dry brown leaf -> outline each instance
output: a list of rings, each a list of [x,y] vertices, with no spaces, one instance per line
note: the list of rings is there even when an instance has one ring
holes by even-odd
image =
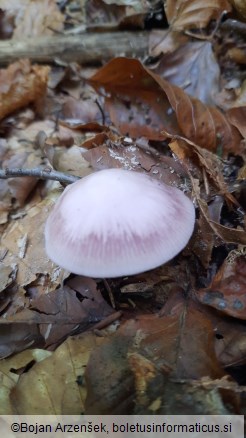
[[[235,151],[240,141],[241,137],[235,127],[231,126],[225,116],[217,108],[207,106],[197,99],[191,98],[180,88],[171,84],[142,65],[138,60],[123,58],[116,58],[100,69],[90,80],[94,88],[105,95],[107,105],[112,122],[116,125],[122,134],[134,137],[144,136],[150,139],[159,140],[163,138],[160,132],[164,130],[171,135],[182,135],[204,148],[214,151],[221,151],[224,155],[230,151]]]
[[[230,106],[233,107],[238,107],[245,106],[246,104],[246,80],[243,80],[243,81],[239,90],[238,91],[236,100],[233,101]]]
[[[94,169],[100,170],[110,168],[122,168],[128,170],[148,172],[151,176],[162,181],[167,184],[179,186],[181,183],[181,179],[180,175],[184,176],[174,159],[170,157],[160,156],[155,156],[149,152],[143,150],[137,146],[137,142],[131,141],[131,146],[123,146],[124,139],[119,139],[113,142],[108,140],[105,145],[90,149],[90,150],[83,153],[83,157],[89,162]]]
[[[0,292],[1,292],[14,281],[16,274],[16,269],[12,266],[6,266],[2,264],[0,266]]]
[[[227,55],[230,59],[236,63],[244,65],[246,64],[246,51],[241,48],[233,47],[227,51]]]
[[[53,264],[48,258],[45,252],[44,245],[44,225],[49,209],[53,206],[54,200],[61,194],[57,191],[49,194],[46,199],[28,208],[23,217],[9,222],[8,226],[2,236],[1,243],[1,250],[8,250],[2,262],[4,266],[13,265],[17,265],[17,273],[16,280],[19,286],[22,287],[31,283],[41,276],[40,287],[43,288],[45,284],[46,293],[58,286],[66,276],[65,271]],[[43,287],[41,285],[43,280]]]
[[[212,252],[214,248],[215,244],[215,235],[204,215],[200,215],[199,219],[197,221],[197,228],[195,232],[194,236],[192,240],[192,251],[199,259],[203,266],[207,269],[211,260]]]
[[[215,357],[213,342],[213,329],[206,317],[198,311],[183,306],[180,312],[174,315],[161,318],[156,315],[142,315],[134,320],[129,320],[121,326],[117,333],[104,344],[92,352],[86,371],[88,394],[86,402],[86,410],[88,414],[127,413],[131,410],[135,397],[134,386],[140,384],[138,370],[134,366],[132,355],[140,354],[150,375],[158,370],[165,374],[170,374],[173,379],[198,379],[204,376],[220,377],[224,374]]]
[[[62,109],[61,116],[65,121],[76,124],[82,124],[80,125],[91,123],[102,123],[102,114],[98,105],[94,101],[90,100],[80,100],[82,99],[77,100],[69,96],[64,103]]]
[[[3,168],[29,168],[38,167],[43,164],[43,157],[41,156],[41,152],[34,147],[36,136],[40,128],[46,128],[48,132],[53,129],[54,125],[52,122],[37,122],[31,123],[28,127],[24,121],[24,123],[16,121],[15,125],[11,130],[5,147],[0,148],[0,166]],[[5,180],[3,179],[0,180],[0,223],[6,223],[10,214],[19,206],[23,207],[27,199],[38,182],[38,179],[33,177],[25,177],[21,178],[9,178]]]
[[[42,159],[39,152],[33,149],[32,145],[21,144],[23,145],[17,149],[19,151],[11,151],[11,157],[8,159],[3,161],[2,166],[4,168],[32,168],[39,167],[42,163]],[[23,206],[26,200],[38,182],[38,179],[34,177],[24,177],[22,178],[8,178],[7,183],[8,187],[8,191],[11,195],[12,199],[17,201],[14,205]]]
[[[95,28],[104,29],[110,29],[120,26],[118,25],[125,26],[128,28],[132,26],[135,28],[144,26],[144,20],[146,15],[149,11],[149,6],[147,2],[139,1],[130,2],[124,1],[120,2],[116,0],[112,1],[106,0],[88,0],[85,7],[86,12],[87,26]]]
[[[215,345],[215,349],[217,357],[219,361],[223,367],[229,367],[233,366],[237,367],[245,364],[246,360],[246,329],[244,321],[227,318],[222,317],[218,318],[215,325],[216,338]]]
[[[55,0],[37,0],[34,2],[30,0],[1,0],[1,8],[6,12],[7,16],[14,20],[15,27],[13,37],[16,38],[31,37],[41,35],[52,35],[54,32],[63,30],[64,16],[60,11]]]
[[[192,42],[190,41],[185,44],[183,44],[176,50],[164,55],[159,62],[156,68],[152,70],[171,83],[180,87],[188,94],[200,100],[207,105],[215,105],[215,97],[219,90],[220,69],[213,52],[211,42],[206,41],[198,42]]]
[[[114,140],[114,138],[113,134],[109,131],[108,133],[104,132],[98,133],[86,140],[81,144],[82,147],[86,149],[96,148],[96,147],[101,145],[105,143],[106,141],[112,137],[112,140]]]
[[[167,0],[165,3],[165,10],[169,24],[173,30],[181,30],[193,28],[203,28],[207,26],[211,19],[219,19],[222,13],[231,11],[230,3],[226,0],[209,0],[205,2],[202,0]]]
[[[245,124],[246,114],[246,106],[238,106],[240,107],[236,107],[230,108],[227,112],[227,114],[229,122],[237,128],[245,140],[246,138],[246,128]]]
[[[238,401],[237,392],[239,390],[237,384],[230,382],[229,376],[224,376],[220,379],[212,379],[208,377],[203,377],[198,380],[190,380],[168,379],[165,367],[161,370],[157,369],[153,363],[140,354],[134,353],[128,356],[132,372],[134,372],[136,393],[135,400],[134,414],[155,415],[180,415],[180,413],[189,415],[193,412],[193,415],[210,414],[229,414],[228,410],[225,406],[229,398],[231,410],[233,406],[237,412]],[[220,394],[220,388],[226,388],[230,391],[226,392],[227,397],[222,398]]]
[[[106,94],[106,102],[112,123],[118,128],[123,135],[128,135],[134,138],[143,136],[155,140],[162,140],[161,129],[165,126],[168,131],[180,132],[176,119],[166,95],[162,93],[159,86],[139,61],[125,58],[116,58],[98,71],[90,80],[93,87],[99,92]]]
[[[46,91],[48,79],[49,67],[45,66],[32,66],[28,60],[21,60],[12,64],[6,69],[0,70],[0,119],[17,110],[43,97]]]
[[[44,345],[43,339],[40,334],[38,329],[37,324],[29,324],[29,322],[23,323],[8,323],[4,318],[0,318],[0,359],[5,358],[22,351],[35,346],[38,348],[42,348]]]
[[[185,45],[188,41],[188,36],[185,35],[179,32],[173,31],[169,28],[168,30],[159,30],[155,29],[151,30],[149,38],[149,54],[154,57],[158,56],[162,54],[166,54],[171,53],[177,50],[180,46]]]
[[[218,156],[207,150],[200,147],[194,143],[181,138],[177,136],[175,141],[173,141],[168,145],[175,154],[187,167],[190,171],[192,169],[192,165],[196,166],[198,161],[200,170],[205,170],[207,174],[210,178],[214,186],[219,190],[222,195],[227,196],[230,200],[230,195],[226,184],[223,175],[223,164],[221,160]],[[199,169],[198,167],[197,175],[199,175]]]
[[[87,328],[89,325],[94,324],[104,319],[113,312],[112,308],[105,302],[97,288],[96,282],[90,278],[82,277],[75,277],[64,286],[49,293],[41,293],[34,283],[26,287],[27,294],[31,298],[29,306],[19,310],[15,314],[11,314],[7,309],[4,316],[4,321],[0,319],[0,323],[7,322],[12,323],[14,327],[17,323],[29,323],[30,328],[33,326],[38,328],[41,336],[45,343],[45,347],[58,344],[75,331]]]
[[[86,159],[83,157],[81,148],[74,145],[68,149],[60,148],[61,149],[56,148],[53,158],[52,162],[52,166],[58,171],[62,172],[66,174],[70,174],[82,177],[86,176],[92,172],[92,168]]]
[[[246,180],[246,163],[244,166],[239,169],[237,179],[240,180]]]
[[[33,362],[39,362],[44,359],[50,356],[53,353],[43,350],[37,350],[27,350],[12,357],[8,359],[1,360],[0,367],[0,380],[1,390],[0,395],[1,415],[9,415],[13,414],[13,412],[9,398],[10,392],[14,387],[18,381],[19,377],[21,373],[20,371],[25,369],[27,365]]]
[[[245,21],[246,19],[246,5],[245,0],[230,0],[231,3],[239,13],[242,17]]]
[[[200,190],[199,185],[197,180],[195,180],[190,174],[190,180],[191,178],[193,192],[196,197],[197,202],[201,213],[217,236],[224,242],[237,244],[246,245],[246,234],[245,230],[241,229],[230,228],[222,225],[210,219],[210,215],[207,204],[200,196]]]
[[[235,250],[231,251],[222,266],[214,277],[210,286],[197,292],[197,296],[201,303],[213,307],[222,312],[233,317],[245,320],[246,318],[246,301],[245,297],[246,281],[246,252],[245,247],[241,250]]]
[[[195,195],[201,214],[213,232],[224,242],[246,245],[246,233],[244,229],[240,229],[230,228],[222,225],[212,218],[206,201],[201,193],[201,191],[199,179],[192,176],[195,168],[195,174],[200,177],[204,184],[207,182],[209,190],[209,180],[204,181],[204,174],[198,172],[200,170],[194,157],[198,158],[199,164],[208,175],[213,186],[217,188],[228,203],[234,205],[238,205],[237,201],[228,190],[222,174],[223,168],[221,160],[215,155],[209,151],[200,148],[192,142],[187,140],[182,139],[176,136],[176,140],[170,143],[171,150],[177,155],[188,171],[192,186],[193,194]],[[212,248],[211,246],[213,241],[211,232],[205,231],[207,228],[205,225],[204,220],[202,220],[203,228],[208,239],[209,247],[206,247],[206,243],[204,241],[205,259],[201,262],[206,266],[210,252]],[[199,229],[196,236],[195,247],[195,252],[202,255],[204,251],[200,251],[199,246],[203,245],[202,238],[202,229]],[[199,237],[201,237],[201,240],[199,244]]]
[[[92,333],[87,333],[73,338],[69,338],[49,357],[36,364],[26,373],[21,375],[16,386],[11,391],[11,403],[13,412],[24,415],[59,415],[80,414],[84,412],[84,402],[86,395],[86,389],[84,383],[84,376],[85,368],[92,350],[97,346],[104,342],[104,338],[96,336]]]

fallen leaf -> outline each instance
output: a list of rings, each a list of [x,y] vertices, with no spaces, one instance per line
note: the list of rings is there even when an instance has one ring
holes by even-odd
[[[231,11],[230,3],[226,0],[208,0],[205,5],[204,0],[167,0],[165,4],[165,10],[169,24],[173,30],[181,30],[193,28],[202,28],[207,26],[211,19],[219,19],[222,13]]]
[[[146,364],[151,375],[156,370],[169,375],[174,379],[198,379],[204,376],[211,376],[215,378],[224,374],[220,367],[215,356],[213,344],[213,329],[206,317],[197,311],[183,307],[181,313],[162,318],[155,315],[142,315],[133,320],[129,320],[124,323],[113,337],[92,352],[86,371],[86,379],[88,391],[86,402],[86,410],[87,414],[127,413],[131,412],[135,397],[134,384],[134,378],[139,383],[139,377],[132,361],[133,355],[140,354]]]
[[[246,318],[246,300],[245,296],[246,280],[246,260],[244,247],[243,251],[237,250],[231,251],[222,266],[213,279],[209,287],[198,291],[196,295],[201,303],[212,307],[227,315],[233,316],[233,317],[245,320]]]
[[[1,102],[0,107],[0,120],[11,113],[27,105],[32,102],[34,102],[41,98],[45,94],[47,85],[48,77],[49,67],[45,66],[32,66],[28,60],[21,60],[12,64],[6,69],[0,70],[0,98]]]
[[[149,8],[147,3],[142,1],[126,2],[123,1],[119,2],[116,0],[112,1],[104,0],[91,0],[86,2],[85,8],[87,25],[90,29],[92,27],[102,29],[105,31],[105,29],[111,29],[120,26],[125,26],[128,28],[132,26],[135,28],[144,26],[144,22],[147,12],[149,12]]]
[[[204,267],[208,268],[211,260],[212,254],[215,244],[215,235],[208,222],[205,218],[204,215],[200,215],[199,219],[197,221],[197,228],[195,231],[194,238],[192,244],[192,252],[197,256]]]
[[[8,17],[11,17],[15,25],[13,37],[17,39],[21,37],[31,37],[41,35],[51,35],[55,32],[63,30],[64,15],[60,11],[55,1],[53,0],[42,0],[44,1],[37,0],[34,2],[30,0],[20,0],[15,1],[1,0],[1,7],[6,13]]]
[[[86,176],[92,172],[92,168],[86,159],[83,157],[81,149],[77,146],[74,145],[68,149],[61,148],[60,150],[55,149],[52,163],[53,167],[58,171],[62,172],[66,174],[70,174],[82,177]]]
[[[217,357],[219,361],[224,368],[233,367],[237,367],[241,366],[245,364],[246,352],[246,330],[245,325],[243,321],[223,317],[218,318],[215,325],[215,334],[216,338],[215,343],[215,349]]]
[[[1,411],[1,415],[12,415],[13,413],[9,397],[11,391],[14,387],[18,381],[20,373],[17,372],[22,369],[24,370],[28,365],[32,363],[39,362],[52,354],[48,351],[35,349],[37,350],[27,350],[18,354],[8,359],[2,359],[0,365],[0,378],[1,390],[0,397]]]
[[[180,88],[171,84],[145,67],[137,60],[125,58],[116,58],[100,69],[90,80],[91,85],[105,96],[107,107],[112,121],[122,134],[134,137],[144,136],[150,139],[157,140],[164,139],[160,132],[165,131],[172,135],[182,135],[202,147],[214,151],[221,150],[224,155],[230,151],[234,151],[238,145],[241,137],[235,127],[231,126],[225,116],[217,108],[205,106],[199,99],[191,98]]]
[[[198,161],[199,166],[198,170],[202,171],[205,170],[213,184],[219,190],[222,195],[226,195],[230,197],[227,186],[223,176],[223,163],[221,159],[216,155],[210,151],[207,150],[200,147],[194,143],[181,138],[177,136],[175,140],[170,143],[169,146],[174,153],[178,156],[181,162],[185,163],[189,170],[191,170],[192,165],[196,166]],[[198,176],[197,168],[196,170],[197,176]]]
[[[148,172],[153,177],[162,181],[167,184],[173,184],[177,186],[181,185],[181,176],[184,176],[184,172],[182,175],[182,169],[178,168],[177,163],[170,157],[161,156],[161,161],[159,155],[156,157],[149,152],[143,150],[137,146],[137,142],[132,142],[131,146],[123,146],[123,142],[120,138],[118,141],[106,141],[106,144],[89,150],[83,153],[83,157],[90,163],[93,168],[98,170],[110,168],[122,168],[128,170],[141,171]]]
[[[40,362],[35,364],[28,372],[21,375],[15,387],[12,388],[10,397],[12,410],[15,414],[26,415],[81,415],[84,411],[84,403],[86,395],[86,389],[84,383],[84,372],[92,349],[104,342],[104,338],[96,336],[92,333],[86,333],[86,334],[67,339],[54,353]]]
[[[14,354],[35,346],[40,348],[44,346],[43,338],[40,334],[37,324],[29,324],[28,322],[24,323],[19,322],[15,323],[8,322],[3,318],[1,316],[0,321],[0,358],[6,358]]]
[[[8,266],[1,264],[0,267],[0,292],[2,291],[14,281],[16,273],[16,269],[15,271],[14,267]]]
[[[151,30],[149,40],[149,52],[150,56],[156,57],[162,54],[170,54],[178,49],[184,45],[188,42],[188,37],[180,32],[173,31],[169,28],[168,30],[163,30],[155,29]]]
[[[10,152],[11,156],[7,159],[3,161],[2,166],[4,168],[26,168],[39,167],[42,163],[42,159],[39,152],[35,151],[32,146],[26,144],[22,144],[22,146],[18,148],[18,152],[15,150]],[[12,201],[17,200],[16,205],[23,207],[26,200],[38,182],[38,179],[34,177],[24,177],[22,178],[8,178],[7,181],[8,192],[11,194]]]
[[[245,140],[246,138],[246,129],[245,125],[246,111],[246,106],[237,106],[239,107],[234,107],[229,109],[227,112],[227,114],[229,122],[237,128]]]
[[[64,271],[53,264],[48,258],[45,252],[44,245],[44,225],[49,210],[60,193],[56,191],[49,194],[46,198],[35,205],[29,206],[23,216],[17,219],[10,221],[2,236],[1,243],[1,249],[7,250],[2,262],[5,266],[12,265],[17,265],[17,270],[16,281],[20,288],[32,283],[40,274],[46,286],[46,292],[52,290],[59,285],[66,276]],[[25,248],[21,250],[21,242],[25,244]],[[47,274],[50,280],[49,283],[45,281]],[[21,239],[26,235],[25,242]]]
[[[153,69],[154,72],[172,84],[179,86],[188,94],[198,99],[207,105],[216,105],[215,96],[219,91],[220,69],[214,54],[213,51],[211,42],[190,42],[190,41],[185,44],[183,44],[174,51],[163,56],[158,63],[157,67]]]
[[[69,335],[80,329],[86,330],[89,326],[102,320],[113,312],[112,308],[106,303],[97,289],[95,281],[81,276],[77,281],[76,291],[66,285],[49,293],[39,295],[31,299],[30,306],[19,310],[16,314],[10,315],[6,311],[5,320],[14,324],[17,323],[28,322],[30,326],[37,326],[41,335],[45,342],[45,346],[55,345],[62,342]],[[32,285],[26,288],[29,296],[34,293]],[[73,285],[74,281],[67,284]]]
[[[245,1],[243,0],[230,0],[230,1],[235,8],[238,12],[243,18],[244,19],[246,19],[246,8]]]
[[[63,105],[61,114],[61,118],[68,122],[76,124],[81,124],[81,125],[90,123],[102,123],[102,114],[98,105],[94,101],[90,100],[77,100],[69,96]]]

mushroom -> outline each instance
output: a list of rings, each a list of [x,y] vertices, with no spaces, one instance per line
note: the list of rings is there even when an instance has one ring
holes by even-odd
[[[192,201],[178,189],[167,185],[145,174],[119,169],[107,169],[92,174],[72,184],[66,188],[48,217],[45,228],[46,251],[50,259],[60,266],[73,273],[98,278],[110,278],[140,273],[158,267],[176,256],[187,244],[192,234],[195,220],[195,211]]]

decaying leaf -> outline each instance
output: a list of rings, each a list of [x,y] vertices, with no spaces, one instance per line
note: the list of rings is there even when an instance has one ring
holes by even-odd
[[[22,60],[10,65],[7,69],[0,70],[0,98],[1,102],[0,109],[0,120],[9,114],[27,105],[32,102],[35,102],[45,94],[47,85],[48,77],[49,67],[45,66],[32,66],[28,60]]]
[[[74,122],[74,124],[82,124],[80,125],[91,123],[102,123],[102,115],[98,105],[94,102],[90,100],[80,100],[82,99],[76,100],[70,96],[65,102],[62,109],[61,117],[68,122],[69,120],[71,124]]]
[[[24,415],[61,415],[70,414],[77,415],[84,413],[84,403],[86,395],[86,389],[84,383],[84,376],[85,368],[92,349],[104,342],[104,338],[95,335],[91,333],[87,333],[74,338],[69,338],[51,355],[33,366],[29,372],[21,375],[16,386],[11,391],[11,400],[12,412]]]
[[[16,280],[20,287],[22,287],[36,280],[41,273],[44,280],[47,274],[52,282],[44,282],[47,288],[47,292],[61,283],[62,279],[66,276],[63,270],[54,265],[48,258],[45,252],[44,245],[44,226],[48,211],[53,204],[55,198],[59,195],[59,191],[55,193],[51,193],[50,198],[49,197],[28,209],[23,217],[9,223],[2,237],[1,244],[7,251],[3,261],[4,266],[15,264],[17,265],[17,273]],[[24,253],[21,246],[25,243]],[[26,236],[25,242],[22,241],[24,236]]]
[[[199,182],[199,179],[193,177],[192,174],[196,165],[196,160],[194,160],[194,153],[201,165],[208,174],[212,181],[219,189],[222,196],[224,196],[227,201],[233,205],[237,205],[237,202],[228,190],[222,174],[222,163],[220,159],[210,152],[197,147],[193,142],[187,140],[188,146],[183,139],[175,137],[178,139],[170,144],[170,146],[173,151],[184,163],[188,171],[192,186],[193,192],[195,196],[201,213],[204,217],[208,224],[215,233],[222,241],[227,242],[246,245],[246,233],[244,229],[240,228],[236,229],[227,227],[218,223],[211,217],[207,203],[201,194],[201,190]],[[203,180],[204,184],[208,184],[207,188],[209,191],[209,184],[207,180]],[[211,245],[211,235],[209,239]]]
[[[51,35],[56,31],[62,31],[63,27],[64,17],[54,0],[38,0],[34,2],[30,0],[20,0],[15,1],[1,0],[1,7],[14,22],[15,26],[13,34],[14,38],[32,37],[40,35]]]
[[[138,1],[131,2],[123,1],[118,1],[116,0],[112,2],[107,0],[91,0],[84,2],[86,3],[85,8],[87,25],[90,27],[102,29],[109,29],[117,27],[120,25],[125,26],[143,27],[145,17],[148,11],[148,6],[146,2]]]
[[[170,157],[161,156],[161,160],[159,154],[156,156],[148,151],[142,150],[138,145],[138,143],[128,138],[131,142],[129,146],[124,145],[124,139],[118,139],[118,141],[108,141],[103,145],[91,149],[83,153],[83,157],[90,163],[93,168],[99,170],[109,168],[122,168],[127,170],[148,172],[151,176],[164,182],[167,184],[179,186],[181,184],[182,178],[186,176],[182,168],[178,166],[176,162]]]
[[[130,320],[121,326],[117,333],[99,348],[92,352],[86,371],[88,394],[86,401],[86,411],[91,414],[98,412],[102,414],[111,413],[129,413],[134,403],[135,380],[139,386],[139,371],[134,367],[133,355],[140,354],[144,361],[148,370],[144,378],[148,381],[148,374],[151,379],[155,377],[158,372],[176,379],[198,379],[204,376],[222,376],[223,372],[218,363],[213,350],[213,331],[208,320],[201,313],[184,307],[180,313],[163,318],[154,315],[140,316],[135,320]]]
[[[81,149],[75,145],[68,149],[60,148],[53,149],[52,165],[56,170],[66,173],[64,174],[69,174],[77,176],[84,177],[92,172],[92,168],[86,159],[83,157]],[[52,151],[52,146],[51,149]]]
[[[188,42],[182,45],[176,50],[164,55],[159,62],[157,66],[153,71],[172,84],[179,86],[188,94],[198,99],[207,105],[215,105],[215,97],[219,90],[220,69],[213,52],[211,42]]]
[[[244,0],[230,0],[230,1],[235,8],[243,18],[244,19],[246,19],[246,5]]]
[[[149,47],[149,51],[150,55],[154,57],[158,56],[162,54],[168,54],[176,51],[180,46],[185,45],[188,41],[188,37],[181,32],[173,31],[169,28],[168,30],[153,30],[150,32]]]
[[[39,362],[53,354],[45,350],[37,350],[27,350],[15,355],[14,358],[2,360],[0,364],[0,378],[1,388],[0,397],[1,411],[1,415],[10,415],[14,413],[10,402],[9,396],[11,391],[17,383],[21,374],[25,371],[26,367],[32,363]]]
[[[230,3],[226,0],[207,0],[205,4],[203,0],[167,0],[165,4],[165,10],[168,20],[171,27],[176,30],[182,30],[192,28],[201,28],[206,27],[210,20],[220,18],[221,14],[225,12],[230,12],[231,8]]]
[[[246,274],[246,266],[245,247],[241,250],[235,250],[230,253],[220,269],[214,277],[210,286],[206,289],[201,290],[197,292],[197,296],[202,303],[215,308],[221,312],[234,317],[245,320],[246,318],[246,301],[245,297],[246,279],[245,272]]]
[[[215,347],[216,354],[220,363],[221,363],[223,367],[238,367],[244,365],[246,360],[246,330],[245,326],[244,321],[237,320],[234,318],[227,318],[219,316],[216,320],[214,325],[216,334]],[[213,311],[213,307],[211,310]]]
[[[231,125],[223,114],[215,108],[207,106],[197,99],[191,98],[180,88],[171,84],[145,67],[138,60],[123,58],[116,58],[98,71],[90,80],[94,88],[105,95],[106,103],[112,121],[118,128],[122,134],[134,137],[145,136],[150,139],[159,140],[164,137],[160,133],[164,130],[171,135],[182,135],[204,148],[214,151],[221,150],[223,154],[233,151],[237,146],[241,138],[239,132]]]
[[[228,118],[231,124],[237,127],[237,128],[245,140],[246,138],[246,130],[245,126],[246,110],[246,106],[235,106],[237,107],[230,108],[227,112]]]
[[[42,348],[44,346],[44,342],[42,337],[36,324],[31,324],[27,321],[22,323],[20,322],[15,323],[7,322],[4,318],[0,318],[0,357],[1,359],[5,358],[29,348],[38,347]],[[17,308],[17,302],[16,305]]]
[[[49,293],[43,293],[40,290],[40,285],[31,284],[26,287],[29,296],[33,296],[28,307],[21,308],[14,314],[7,310],[5,314],[5,322],[12,323],[14,327],[17,323],[29,323],[30,328],[37,327],[46,347],[52,345],[60,344],[66,337],[75,332],[87,329],[90,325],[101,321],[113,312],[112,308],[105,302],[97,288],[95,281],[85,277],[76,277],[72,280],[69,280],[68,284],[60,288]]]

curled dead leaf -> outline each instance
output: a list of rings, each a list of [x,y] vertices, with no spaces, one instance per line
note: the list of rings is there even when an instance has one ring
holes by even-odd
[[[49,66],[32,66],[28,60],[21,60],[12,64],[6,69],[0,71],[0,98],[1,102],[0,107],[0,119],[17,110],[39,99],[45,94],[48,80]]]
[[[197,99],[189,97],[181,88],[171,84],[141,64],[138,60],[125,58],[115,58],[99,70],[89,81],[94,88],[105,96],[106,104],[111,120],[115,124],[122,134],[137,137],[143,136],[157,141],[165,138],[160,132],[164,130],[171,135],[182,135],[202,147],[225,155],[230,151],[235,151],[241,139],[240,135],[237,129],[229,123],[225,115],[216,108],[207,106]]]
[[[198,291],[196,295],[201,303],[212,307],[228,315],[245,320],[246,318],[246,299],[245,295],[246,283],[246,247],[244,247],[240,250],[235,250],[231,251],[222,266],[213,279],[209,287]]]
[[[220,18],[223,12],[231,12],[231,7],[230,3],[226,0],[210,0],[206,1],[206,3],[202,0],[167,0],[165,4],[165,10],[169,24],[175,30],[181,30],[193,28],[201,28],[206,27],[210,20]]]

